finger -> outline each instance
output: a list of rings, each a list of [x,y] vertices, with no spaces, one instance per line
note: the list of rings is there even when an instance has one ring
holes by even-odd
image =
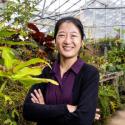
[[[37,90],[35,89],[34,91],[36,95],[36,97],[38,100],[41,105],[42,100],[40,99],[42,98]]]
[[[95,114],[95,119],[98,120],[100,119],[100,114]]]
[[[96,117],[100,117],[100,114],[96,114]]]
[[[43,96],[43,95],[40,89],[38,89],[39,94],[42,98]]]
[[[99,117],[95,117],[95,120],[99,120],[101,118]]]
[[[95,120],[99,120],[99,117],[95,117]]]
[[[40,95],[36,89],[35,88],[34,92],[38,100],[40,97]]]
[[[38,99],[36,97],[32,92],[31,95],[33,99],[35,102],[35,103],[39,103]]]
[[[100,109],[98,108],[96,108],[96,112],[100,112]]]
[[[41,104],[44,104],[44,98],[42,93],[40,89],[38,89],[39,94],[41,98],[40,97]]]
[[[35,102],[34,98],[31,98],[31,100],[34,104]]]

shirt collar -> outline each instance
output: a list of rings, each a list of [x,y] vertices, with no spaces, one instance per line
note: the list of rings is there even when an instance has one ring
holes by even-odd
[[[77,74],[78,74],[81,68],[84,64],[84,61],[82,59],[78,58],[76,62],[74,63],[70,69]],[[52,73],[57,74],[55,73],[59,73],[59,60],[56,60],[53,65],[52,69]]]
[[[59,60],[57,59],[53,64],[52,69],[52,73],[54,73],[54,74],[59,72]]]
[[[80,70],[84,63],[84,61],[82,59],[78,58],[76,62],[72,65],[71,69],[77,74],[78,74]]]

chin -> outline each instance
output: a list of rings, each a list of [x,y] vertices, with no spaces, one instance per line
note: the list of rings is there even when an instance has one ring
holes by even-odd
[[[67,55],[69,54],[65,55],[62,55],[62,57],[66,59],[70,59],[75,57],[77,56],[71,55]]]

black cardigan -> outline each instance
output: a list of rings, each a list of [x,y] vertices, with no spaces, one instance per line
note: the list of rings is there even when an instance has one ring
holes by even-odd
[[[27,120],[37,122],[37,125],[81,125],[92,125],[94,119],[97,102],[98,94],[99,73],[100,72],[93,66],[89,65],[85,63],[76,77],[75,80],[73,88],[73,96],[72,94],[73,101],[73,105],[76,105],[77,107],[76,111],[72,113],[69,112],[67,108],[66,104],[54,105],[45,105],[33,103],[31,102],[31,98],[30,93],[33,92],[34,89],[38,89],[39,87],[42,91],[44,97],[45,95],[47,85],[46,83],[36,84],[32,86],[28,93],[24,102],[23,111],[23,117]],[[51,78],[50,71],[49,67],[45,68],[41,77]]]

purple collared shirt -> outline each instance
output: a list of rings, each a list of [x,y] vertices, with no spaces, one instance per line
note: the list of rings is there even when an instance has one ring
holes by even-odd
[[[57,81],[59,84],[58,86],[50,84],[48,84],[45,100],[46,100],[46,104],[72,104],[72,92],[74,81],[76,76],[79,72],[84,63],[79,57],[78,59],[67,72],[64,73],[63,78],[61,78],[60,70],[59,61],[56,61],[53,66],[52,69],[52,73],[53,79]]]

